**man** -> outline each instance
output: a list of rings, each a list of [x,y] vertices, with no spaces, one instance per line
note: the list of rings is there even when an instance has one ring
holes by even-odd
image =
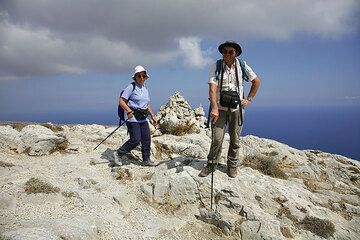
[[[208,164],[203,168],[199,174],[200,177],[207,177],[211,172],[215,171],[220,159],[222,147],[226,126],[229,126],[230,143],[227,158],[227,172],[228,176],[234,178],[237,174],[237,168],[239,160],[240,135],[242,129],[243,111],[243,107],[249,105],[255,96],[260,84],[260,80],[249,66],[243,61],[243,69],[247,71],[248,81],[251,82],[251,88],[246,98],[244,98],[244,92],[242,84],[243,78],[243,73],[240,62],[236,57],[242,53],[241,47],[238,43],[231,41],[227,41],[219,45],[218,49],[223,57],[221,63],[221,72],[217,75],[217,64],[215,63],[210,70],[209,85],[209,93],[211,108],[210,116],[212,120],[212,141],[208,157]],[[241,102],[241,106],[234,106],[237,102]],[[229,104],[225,99],[231,99]],[[222,98],[220,105],[220,94]]]

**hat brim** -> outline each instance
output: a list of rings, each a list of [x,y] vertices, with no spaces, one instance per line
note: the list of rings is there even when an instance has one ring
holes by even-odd
[[[242,51],[242,50],[239,44],[230,42],[226,42],[221,44],[220,44],[218,48],[219,51],[222,55],[223,51],[223,48],[226,47],[231,47],[235,49],[237,53],[237,56],[241,55]]]

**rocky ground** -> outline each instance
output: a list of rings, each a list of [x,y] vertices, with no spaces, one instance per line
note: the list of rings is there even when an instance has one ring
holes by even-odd
[[[214,195],[213,210],[210,209],[210,177],[202,178],[198,177],[199,170],[203,167],[210,144],[210,131],[201,127],[204,119],[200,109],[192,110],[178,93],[169,99],[170,104],[162,108],[158,116],[168,129],[166,135],[153,128],[152,147],[152,157],[158,165],[154,167],[142,167],[140,147],[122,158],[123,166],[114,166],[112,153],[127,137],[125,128],[121,128],[96,150],[92,149],[116,128],[97,125],[58,126],[51,124],[6,124],[0,127],[0,239],[244,239],[359,239],[360,233],[360,162],[342,156],[314,150],[301,151],[275,141],[254,136],[241,137],[241,155],[243,159],[237,177],[233,179],[226,176],[226,165],[220,165],[214,175]],[[225,135],[223,161],[228,145],[228,135]],[[171,108],[177,109],[176,114],[166,114]],[[165,127],[160,125],[162,132]]]

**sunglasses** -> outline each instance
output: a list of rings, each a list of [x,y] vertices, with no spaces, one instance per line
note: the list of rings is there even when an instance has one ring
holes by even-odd
[[[145,74],[140,74],[136,75],[136,78],[147,78],[147,75]]]
[[[233,50],[223,50],[222,53],[223,55],[230,54],[228,55],[232,55],[236,52]]]

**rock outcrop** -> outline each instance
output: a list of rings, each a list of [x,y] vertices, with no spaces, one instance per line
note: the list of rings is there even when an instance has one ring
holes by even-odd
[[[22,142],[20,137],[20,133],[17,130],[10,126],[0,126],[0,134],[1,132],[0,139],[0,151],[8,153],[15,152],[19,153],[23,152],[24,148],[24,146]]]
[[[201,178],[197,175],[205,163],[211,140],[209,130],[201,128],[202,121],[197,131],[179,136],[164,133],[152,138],[152,157],[158,165],[153,168],[141,165],[141,151],[140,146],[121,158],[123,166],[117,167],[113,165],[112,151],[127,139],[126,128],[121,128],[94,152],[93,148],[116,128],[93,125],[62,126],[58,129],[53,125],[28,125],[19,130],[9,125],[0,127],[0,239],[190,239],[358,239],[360,232],[360,162],[345,157],[316,150],[299,150],[275,141],[254,136],[245,136],[241,138],[239,175],[234,179],[227,176],[225,164],[220,164],[214,174],[213,196],[211,200],[211,177]],[[172,109],[181,109],[176,113],[185,118],[196,119],[196,115],[179,94],[175,94],[174,100],[161,110],[162,128],[184,124],[177,115],[175,120]],[[229,137],[226,133],[224,145],[224,155],[229,142]],[[26,188],[32,179],[40,179],[32,182],[34,188]]]
[[[188,134],[193,133],[199,133],[204,126],[206,122],[206,118],[204,116],[204,109],[200,106],[193,110],[186,100],[181,96],[179,92],[175,92],[175,94],[169,97],[169,101],[166,105],[161,107],[157,115],[159,125],[161,132],[169,134],[180,135]]]
[[[30,156],[34,156],[47,155],[56,151],[65,149],[67,145],[66,138],[60,134],[56,134],[50,129],[46,127],[39,125],[29,125],[24,127],[20,132],[10,126],[0,126],[0,149],[5,152],[9,152],[13,151],[19,153],[26,151]]]

